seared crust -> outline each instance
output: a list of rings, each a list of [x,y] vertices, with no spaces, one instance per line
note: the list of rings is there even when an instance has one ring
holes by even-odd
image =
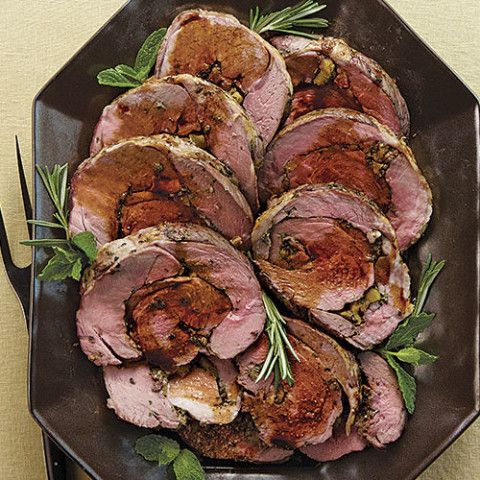
[[[226,425],[203,425],[193,421],[181,428],[178,433],[184,441],[202,455],[210,458],[261,463],[280,462],[285,460],[293,454],[293,450],[274,447],[270,447],[259,438],[257,430],[249,414],[241,413],[234,421]]]

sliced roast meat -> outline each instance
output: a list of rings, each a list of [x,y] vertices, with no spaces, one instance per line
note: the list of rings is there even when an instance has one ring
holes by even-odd
[[[283,59],[279,52],[257,34],[241,24],[235,17],[224,13],[200,10],[188,10],[179,14],[173,21],[167,32],[158,56],[155,76],[160,77],[185,73],[199,76],[219,86],[230,93],[242,103],[247,113],[256,125],[265,143],[269,143],[279,126],[291,93],[291,82]]]
[[[151,363],[173,372],[177,366],[189,363],[202,350],[220,358],[233,358],[255,342],[263,328],[265,316],[260,287],[248,259],[220,235],[209,229],[198,225],[165,223],[160,226],[146,229],[137,234],[110,242],[100,249],[95,262],[85,273],[82,284],[80,308],[77,313],[77,331],[81,346],[86,355],[98,365],[120,364],[124,360],[138,359],[144,354]]]
[[[350,409],[345,426],[347,433],[350,433],[350,429],[354,422],[359,406],[361,396],[360,375],[358,364],[354,356],[340,345],[332,338],[300,320],[296,319],[287,319],[287,326],[289,333],[313,350],[324,367],[329,368],[333,376],[340,385],[348,399]]]
[[[70,196],[71,208],[69,223],[71,232],[76,233],[87,230],[92,231],[100,245],[117,238],[137,232],[143,228],[155,225],[164,221],[200,223],[215,229],[238,246],[248,247],[251,228],[253,221],[250,209],[244,197],[231,181],[231,177],[222,164],[209,154],[187,141],[166,134],[150,137],[137,137],[106,148],[97,155],[83,162],[72,179]]]
[[[263,145],[255,126],[239,104],[219,87],[201,79],[187,74],[158,79],[152,78],[140,86],[125,93],[105,108],[96,128],[90,150],[91,156],[95,156],[103,148],[128,138],[166,133],[186,136],[213,155],[231,171],[238,186],[249,202],[253,210],[258,209],[258,201],[255,168],[261,162],[263,155]]]
[[[186,411],[195,419],[204,424],[226,424],[232,422],[239,413],[241,401],[239,388],[235,381],[237,373],[235,368],[230,360],[216,360],[217,368],[207,358],[202,358],[202,362],[198,365],[193,366],[189,372],[184,375],[177,375],[168,380],[166,397],[171,404]]]
[[[180,428],[179,433],[183,440],[202,455],[209,458],[260,463],[271,463],[284,461],[293,454],[293,450],[274,447],[270,447],[259,438],[257,429],[250,416],[242,412],[233,422],[225,425],[203,425],[198,422],[189,422]]]
[[[273,384],[254,395],[245,392],[242,409],[250,413],[259,431],[260,438],[269,445],[276,445],[281,447],[296,448],[309,444],[321,443],[329,438],[332,434],[333,425],[342,412],[341,390],[329,368],[322,364],[314,351],[294,337],[288,337],[300,361],[290,360],[293,375],[295,382],[290,386],[285,380],[277,389]]]
[[[115,411],[118,417],[137,426],[149,428],[165,428],[174,429],[180,427],[181,419],[172,405],[167,399],[163,392],[164,385],[162,380],[155,377],[155,373],[144,362],[121,366],[106,366],[103,370],[105,384],[109,397],[106,405]]]
[[[237,363],[239,370],[238,383],[251,393],[256,394],[261,390],[269,387],[273,380],[273,374],[266,379],[264,379],[258,382],[256,380],[261,370],[263,364],[267,356],[269,347],[269,342],[266,334],[262,334],[256,342],[237,358]]]
[[[368,349],[382,341],[390,335],[398,324],[410,311],[408,270],[400,257],[393,228],[376,206],[361,195],[333,184],[301,186],[282,195],[258,218],[252,234],[253,252],[263,280],[292,311],[301,316],[308,316],[310,320],[335,335],[345,339],[357,348]]]
[[[409,136],[410,120],[407,106],[395,82],[377,62],[350,47],[343,39],[324,37],[314,40],[287,35],[272,38],[271,42],[278,48],[284,57],[294,88],[294,92],[289,122],[313,110],[334,107],[350,108],[369,114],[388,127],[398,136]]]
[[[272,196],[304,184],[313,184],[334,182],[345,187],[361,192],[376,203],[391,222],[396,232],[400,249],[405,250],[423,234],[432,212],[432,198],[429,186],[418,167],[412,152],[408,146],[370,116],[350,110],[337,108],[316,111],[302,117],[283,129],[269,146],[263,165],[259,173],[259,187],[261,199],[264,203]]]
[[[334,432],[331,438],[322,443],[314,445],[309,445],[301,448],[301,452],[313,459],[320,462],[327,462],[336,460],[350,453],[360,451],[368,446],[367,440],[354,429],[347,434],[345,428],[345,423],[340,423],[334,430]]]
[[[365,352],[359,355],[360,364],[366,379],[365,392],[365,403],[363,412],[357,423],[357,427],[360,433],[375,447],[380,448],[397,440],[403,432],[407,417],[402,396],[395,373],[391,369],[383,358],[374,352]]]

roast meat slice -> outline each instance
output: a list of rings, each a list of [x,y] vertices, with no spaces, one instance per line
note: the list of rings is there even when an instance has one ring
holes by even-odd
[[[371,352],[365,352],[359,355],[360,364],[366,379],[364,410],[357,423],[357,427],[360,433],[375,447],[380,448],[397,440],[403,432],[407,417],[402,396],[396,376],[385,360],[378,354]]]
[[[202,357],[198,365],[193,366],[187,373],[174,376],[168,381],[166,397],[171,404],[186,411],[195,419],[204,424],[226,424],[232,422],[239,413],[241,401],[240,390],[236,382],[237,372],[230,360],[212,359],[212,364],[207,358]]]
[[[352,429],[347,435],[345,423],[341,422],[334,430],[332,437],[320,444],[306,446],[301,448],[301,452],[305,454],[309,457],[319,462],[327,462],[336,460],[350,453],[360,451],[368,446],[368,442],[356,429]]]
[[[423,233],[432,213],[432,198],[429,186],[419,169],[410,147],[370,116],[347,109],[337,108],[316,111],[301,117],[283,129],[276,137],[268,148],[263,165],[259,173],[259,188],[261,199],[264,203],[272,196],[301,185],[333,182],[348,188],[361,192],[376,203],[391,222],[396,232],[400,249],[404,250],[413,244]]]
[[[361,195],[333,184],[301,186],[282,195],[257,219],[252,236],[254,258],[260,270],[262,279],[296,315],[305,316],[335,335],[343,338],[358,348],[368,349],[382,341],[390,335],[398,324],[410,311],[408,270],[400,257],[393,228],[376,206]]]
[[[147,364],[142,362],[119,366],[105,366],[103,370],[105,384],[109,397],[107,401],[107,406],[115,411],[118,417],[137,426],[148,428],[165,428],[174,429],[179,427],[181,423],[180,417],[163,393],[164,384],[162,380],[156,377]]]
[[[284,461],[293,454],[293,450],[276,447],[270,447],[259,438],[257,429],[250,416],[245,413],[240,413],[238,417],[231,423],[223,425],[203,425],[195,421],[189,422],[180,428],[179,433],[182,439],[190,446],[202,455],[209,458],[260,463],[271,463]]]
[[[140,136],[149,136],[161,133],[167,133],[190,137],[199,146],[211,153],[231,171],[238,186],[244,194],[253,210],[258,209],[258,199],[255,168],[263,159],[263,143],[259,137],[256,127],[239,104],[219,87],[199,78],[186,74],[158,79],[154,78],[120,96],[105,108],[96,127],[90,150],[91,156],[95,156],[103,148],[125,139]]]
[[[233,95],[241,103],[256,126],[266,144],[272,139],[281,121],[291,93],[291,82],[283,59],[279,52],[257,34],[244,26],[233,16],[223,13],[195,9],[184,11],[175,18],[168,30],[158,56],[155,76],[160,77],[185,73],[199,76],[219,86]]]
[[[320,361],[315,352],[294,337],[288,337],[300,361],[289,358],[295,382],[291,386],[284,380],[277,389],[272,383],[268,388],[260,390],[256,395],[245,393],[243,402],[242,409],[250,413],[259,431],[260,438],[269,445],[291,448],[296,448],[309,444],[321,443],[329,438],[332,434],[333,425],[342,412],[341,390],[329,368]]]
[[[260,287],[248,259],[217,233],[199,225],[166,223],[159,226],[146,229],[137,234],[110,242],[100,249],[95,262],[85,273],[82,284],[80,305],[77,315],[77,331],[81,346],[86,355],[98,365],[120,364],[124,360],[133,360],[141,357],[144,351],[149,361],[171,369],[189,362],[202,350],[220,358],[233,358],[255,342],[263,328],[265,316]]]
[[[253,220],[249,206],[222,163],[190,142],[165,134],[151,137],[139,137],[127,140],[106,148],[97,155],[83,162],[77,170],[71,182],[71,212],[69,222],[71,233],[76,233],[86,230],[92,231],[100,245],[117,238],[137,232],[142,229],[165,221],[201,223],[215,229],[236,245],[248,247]]]
[[[388,127],[398,136],[409,136],[410,120],[407,106],[395,82],[377,62],[352,48],[342,39],[329,37],[322,37],[317,40],[312,40],[286,35],[274,37],[271,41],[280,51],[284,57],[294,88],[291,112],[288,121],[292,121],[302,115],[321,108],[340,107],[350,108],[369,114]]]
[[[237,357],[236,361],[239,369],[239,374],[237,380],[238,383],[251,393],[256,394],[261,390],[269,387],[273,380],[273,374],[266,379],[263,379],[258,382],[256,380],[261,370],[263,364],[267,356],[269,347],[269,343],[267,335],[263,333],[256,342],[243,353]]]
[[[337,343],[334,339],[309,325],[301,320],[288,318],[287,321],[287,326],[289,333],[313,350],[324,367],[329,369],[335,379],[341,386],[348,400],[350,409],[345,426],[347,433],[350,433],[350,429],[354,422],[358,411],[361,397],[360,374],[358,364],[354,356],[344,348]]]

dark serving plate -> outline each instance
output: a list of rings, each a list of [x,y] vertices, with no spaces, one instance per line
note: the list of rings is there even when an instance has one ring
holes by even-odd
[[[435,258],[446,258],[447,266],[430,299],[428,308],[438,313],[437,319],[422,340],[427,350],[440,354],[440,360],[434,365],[417,369],[418,389],[417,409],[400,441],[382,451],[370,449],[335,462],[319,466],[301,457],[278,466],[252,466],[226,462],[204,461],[210,478],[291,479],[380,479],[402,480],[414,478],[464,430],[479,413],[479,103],[471,92],[402,21],[382,0],[329,0],[325,15],[333,21],[326,34],[344,37],[354,46],[376,59],[397,79],[412,114],[412,147],[434,193],[434,216],[425,236],[408,255],[413,278],[418,278],[420,261],[431,251]],[[33,416],[49,435],[95,479],[164,479],[161,468],[140,459],[132,449],[135,439],[145,431],[120,421],[105,406],[106,395],[100,371],[86,359],[78,347],[75,331],[75,313],[78,303],[78,286],[74,283],[40,283],[34,276],[47,259],[41,250],[33,258],[30,304],[30,405]],[[139,46],[150,32],[169,23],[178,12],[195,4],[181,0],[131,0],[53,79],[38,95],[34,104],[34,156],[36,164],[47,165],[69,162],[73,169],[86,157],[93,127],[104,105],[120,93],[116,90],[99,86],[95,79],[96,73],[105,67],[132,61]],[[227,0],[202,3],[204,7],[231,12],[245,20],[249,8],[260,2]],[[35,218],[49,219],[52,207],[37,177],[35,181]],[[288,1],[267,1],[261,7],[276,9],[288,5]],[[38,229],[36,236],[46,234]],[[19,295],[26,299],[25,289]]]

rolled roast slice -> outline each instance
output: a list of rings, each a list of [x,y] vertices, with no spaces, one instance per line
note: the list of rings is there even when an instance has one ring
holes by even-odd
[[[293,454],[293,450],[268,446],[259,438],[258,431],[249,414],[241,413],[233,422],[223,425],[203,425],[195,421],[191,421],[179,429],[179,434],[184,441],[202,455],[209,458],[260,463],[271,463],[284,461]]]
[[[349,453],[362,450],[370,444],[376,447],[381,448],[397,440],[402,433],[405,426],[407,416],[396,376],[384,359],[374,352],[364,352],[359,355],[360,363],[364,378],[364,382],[362,386],[363,394],[361,409],[353,429],[347,434],[345,422],[339,423],[330,439],[320,444],[303,447],[301,451],[311,458],[323,462],[336,460]]]
[[[263,158],[263,145],[255,126],[239,104],[219,87],[202,79],[187,74],[158,79],[154,78],[120,96],[105,108],[96,127],[90,150],[91,156],[95,156],[103,148],[128,138],[166,133],[182,136],[187,136],[222,162],[233,175],[232,180],[237,181],[237,185],[245,196],[253,210],[258,209],[258,199],[255,170]]]
[[[237,372],[231,361],[202,357],[196,366],[195,364],[186,374],[180,374],[173,377],[168,381],[166,397],[175,407],[185,410],[195,419],[204,424],[226,424],[232,422],[239,413],[241,401],[239,386],[236,382]]]
[[[256,126],[266,144],[272,139],[281,121],[291,94],[291,82],[283,59],[279,52],[257,34],[241,24],[235,17],[224,13],[200,10],[188,10],[179,14],[173,21],[167,32],[158,56],[156,71],[156,77],[186,73],[195,75],[214,83],[230,93],[241,103]]]
[[[178,366],[189,364],[201,350],[222,359],[235,357],[255,341],[263,329],[265,318],[260,287],[248,259],[220,235],[209,229],[198,225],[165,223],[160,226],[146,229],[137,234],[110,242],[100,249],[94,265],[85,272],[81,289],[81,301],[77,316],[77,331],[81,346],[86,355],[98,365],[118,365],[124,360],[135,360],[145,356],[149,362],[173,373]]]
[[[105,384],[109,397],[107,401],[107,406],[115,411],[116,415],[123,420],[141,427],[150,428],[162,428],[177,429],[182,423],[181,417],[163,393],[164,380],[155,376],[155,374],[145,362],[139,362],[121,366],[105,366],[103,372]]]
[[[277,388],[272,384],[254,394],[244,393],[242,409],[251,415],[258,430],[260,438],[269,445],[291,448],[296,448],[309,444],[321,443],[329,438],[332,434],[333,425],[342,412],[341,389],[329,368],[321,362],[314,351],[294,337],[288,337],[300,361],[289,358],[295,382],[291,386],[285,381]]]
[[[237,187],[232,183],[230,175],[222,163],[206,152],[189,142],[167,134],[133,138],[105,148],[97,155],[83,162],[77,170],[72,180],[70,197],[71,207],[69,222],[72,233],[88,230],[95,235],[100,245],[164,221],[197,223],[211,227],[238,246],[248,247],[250,240],[250,233],[253,222],[251,211],[245,199]]]
[[[280,51],[284,57],[294,88],[291,112],[288,121],[292,121],[302,115],[317,109],[342,107],[356,110],[369,114],[388,127],[398,136],[409,136],[410,120],[407,106],[395,82],[377,62],[350,47],[343,39],[328,37],[311,40],[295,36],[275,36],[271,41]]]
[[[301,185],[334,182],[348,188],[361,192],[378,205],[391,222],[396,232],[400,249],[405,250],[419,238],[425,229],[432,212],[432,198],[429,186],[418,167],[412,152],[408,146],[370,116],[350,110],[338,108],[315,111],[300,118],[283,129],[269,146],[259,177],[259,187],[261,199],[264,203],[271,196]]]
[[[407,415],[402,396],[395,373],[381,356],[372,352],[364,352],[359,355],[360,364],[365,377],[365,399],[362,414],[357,423],[357,427],[360,433],[375,447],[380,448],[397,440],[402,433],[406,423]]]
[[[334,335],[343,338],[358,348],[368,349],[382,341],[390,335],[398,324],[410,311],[408,271],[400,256],[392,226],[375,205],[363,196],[333,184],[301,186],[282,195],[257,219],[252,236],[254,258],[260,270],[262,279],[285,305],[298,315],[306,317]]]
[[[349,412],[345,427],[347,432],[350,433],[350,429],[354,422],[358,411],[361,398],[360,371],[355,357],[331,337],[300,320],[288,318],[287,323],[288,332],[314,351],[324,368],[328,368],[331,372],[336,381],[340,384],[348,400],[349,406]]]

